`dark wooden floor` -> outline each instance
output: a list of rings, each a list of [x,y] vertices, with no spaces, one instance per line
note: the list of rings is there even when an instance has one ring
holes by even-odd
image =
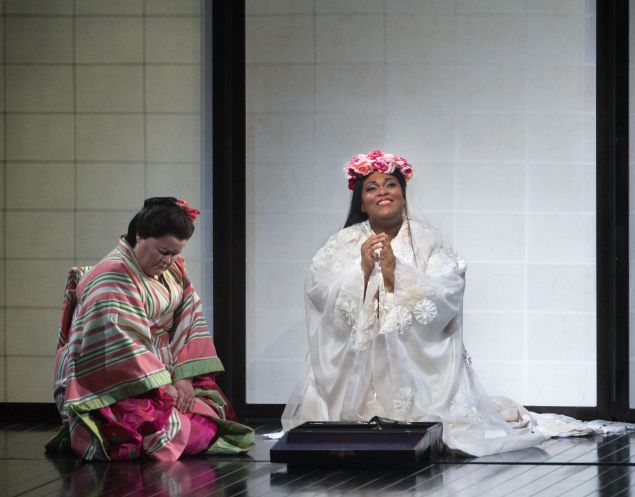
[[[82,463],[75,458],[46,456],[42,447],[56,429],[52,424],[0,424],[0,497],[27,496],[31,497],[60,496],[158,496],[274,496],[281,495],[322,496],[418,495],[433,496],[577,496],[635,496],[635,434],[588,438],[549,440],[537,448],[494,456],[459,461],[437,460],[414,469],[288,469],[285,465],[269,463],[269,449],[275,442],[258,437],[257,445],[247,456],[226,458],[214,457],[191,458],[171,463],[144,462],[136,463]],[[275,430],[276,425],[259,425],[259,434]]]

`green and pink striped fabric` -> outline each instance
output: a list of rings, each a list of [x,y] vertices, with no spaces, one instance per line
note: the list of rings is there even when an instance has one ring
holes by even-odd
[[[125,240],[121,239],[117,248],[92,268],[73,268],[69,274],[57,352],[54,395],[63,420],[70,430],[72,448],[88,459],[107,458],[94,413],[99,409],[185,378],[192,378],[197,396],[195,412],[211,417],[219,426],[219,436],[207,452],[241,452],[253,445],[254,435],[251,429],[232,420],[233,412],[214,380],[215,374],[224,371],[216,352],[201,307],[201,302],[187,276],[181,256],[157,279],[145,275],[136,261],[133,250]],[[175,412],[164,432],[152,436],[152,452],[176,452],[169,445],[183,437],[179,427],[184,424],[183,415]]]

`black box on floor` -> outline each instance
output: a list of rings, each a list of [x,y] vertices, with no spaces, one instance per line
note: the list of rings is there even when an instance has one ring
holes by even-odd
[[[278,463],[286,463],[291,465],[364,466],[380,465],[385,466],[412,466],[430,458],[430,451],[441,437],[442,423],[420,422],[405,423],[374,418],[368,423],[333,422],[307,422],[288,431],[270,450],[270,461]]]

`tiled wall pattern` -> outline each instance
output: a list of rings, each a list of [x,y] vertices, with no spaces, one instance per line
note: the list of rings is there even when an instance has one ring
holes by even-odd
[[[2,193],[0,233],[0,400],[11,402],[52,402],[52,371],[66,272],[71,265],[94,264],[116,245],[118,236],[126,231],[129,220],[148,196],[169,195],[187,198],[193,206],[202,206],[200,136],[201,74],[201,0],[5,0],[0,3],[2,10],[2,33],[0,88],[3,117],[0,121],[0,189]],[[203,225],[210,224],[211,212],[204,212],[195,237],[185,251],[193,281],[204,295],[202,269],[211,267],[211,251],[201,249]]]
[[[468,263],[465,303],[465,341],[486,389],[534,405],[595,405],[595,6],[593,1],[493,0],[247,0],[248,286],[248,402],[256,403],[285,402],[300,373],[307,347],[303,313],[303,281],[311,256],[344,221],[350,196],[340,168],[353,154],[378,148],[407,156],[417,169],[408,194],[411,206],[440,228]]]

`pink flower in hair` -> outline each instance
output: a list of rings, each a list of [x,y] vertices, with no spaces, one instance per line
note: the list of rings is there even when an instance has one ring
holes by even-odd
[[[192,222],[194,222],[199,214],[200,214],[200,211],[196,209],[189,207],[188,203],[183,199],[178,199],[176,203],[176,205],[184,209],[190,218]]]
[[[412,177],[414,173],[412,168],[408,163],[404,165],[399,168],[407,182],[408,181],[409,181]]]
[[[361,161],[355,165],[354,169],[357,174],[358,175],[365,176],[369,174],[373,171],[373,167],[372,164],[366,161]]]
[[[394,171],[394,167],[391,167],[391,163],[389,162],[384,158],[379,158],[375,160],[374,165],[374,169],[378,171],[384,173],[389,174]]]

